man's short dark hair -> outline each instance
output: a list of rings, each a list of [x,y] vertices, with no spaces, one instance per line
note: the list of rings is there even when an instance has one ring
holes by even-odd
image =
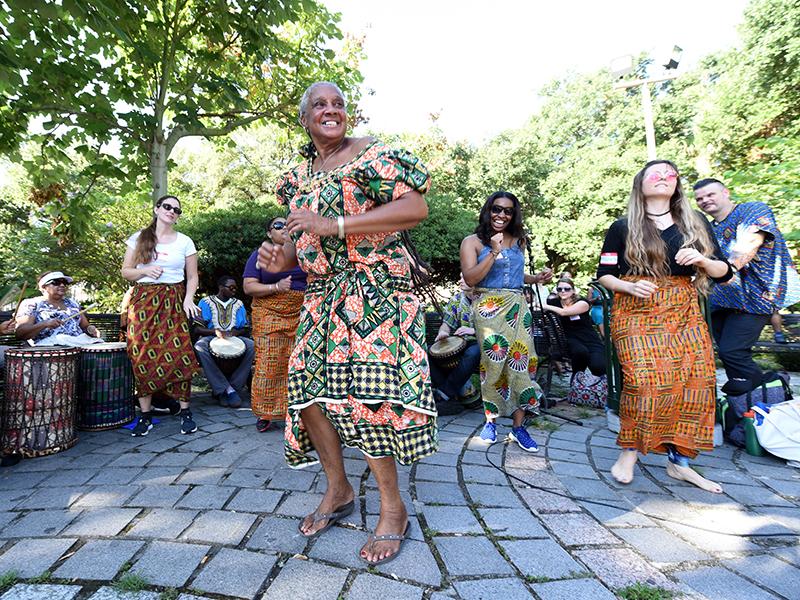
[[[706,178],[698,181],[693,185],[693,190],[695,191],[708,185],[716,183],[723,187],[727,189],[724,183],[719,180],[715,178]]]
[[[222,276],[221,276],[217,279],[217,283],[218,287],[225,287],[225,285],[229,281],[233,281],[235,284],[236,282],[235,278],[229,275],[224,275]]]

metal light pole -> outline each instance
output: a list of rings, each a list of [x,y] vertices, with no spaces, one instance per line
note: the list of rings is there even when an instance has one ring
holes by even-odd
[[[652,104],[649,84],[662,82],[675,79],[677,75],[673,74],[655,78],[643,79],[628,81],[620,81],[613,85],[614,89],[627,89],[633,87],[641,86],[641,95],[642,109],[644,118],[646,142],[647,146],[648,161],[656,159],[656,148],[654,124],[652,109]]]
[[[632,87],[641,86],[641,100],[644,119],[648,161],[656,159],[656,148],[654,122],[652,108],[652,103],[649,85],[652,84],[675,79],[678,74],[666,74],[659,77],[622,81],[623,77],[633,72],[633,55],[626,55],[613,60],[611,66],[612,75],[619,80],[613,85],[614,89],[628,89]],[[677,69],[682,53],[682,49],[674,45],[671,55],[663,66],[668,71]]]

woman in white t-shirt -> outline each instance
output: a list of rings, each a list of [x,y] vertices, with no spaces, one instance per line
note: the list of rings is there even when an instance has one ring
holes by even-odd
[[[192,375],[200,369],[191,342],[188,321],[201,312],[194,302],[194,295],[198,286],[197,251],[193,242],[188,236],[174,230],[174,226],[181,214],[180,202],[175,196],[164,195],[155,203],[153,219],[149,225],[129,238],[122,270],[123,278],[135,284],[128,308],[127,343],[139,394],[141,416],[133,431],[133,436],[145,436],[152,427],[151,412],[152,393],[161,392],[179,401],[181,408],[181,433],[188,434],[197,431],[189,406]]]

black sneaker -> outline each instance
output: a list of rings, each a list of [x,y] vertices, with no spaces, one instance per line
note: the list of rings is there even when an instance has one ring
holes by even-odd
[[[181,418],[181,434],[190,434],[196,432],[198,428],[196,424],[192,418],[192,414],[189,409],[185,409],[180,412]]]
[[[148,415],[146,416],[142,415],[139,419],[131,434],[134,437],[142,437],[147,435],[153,426],[151,417]]]
[[[152,412],[163,414],[168,414],[172,416],[179,414],[181,409],[178,401],[172,398],[166,397],[157,397],[155,394],[152,401]]]

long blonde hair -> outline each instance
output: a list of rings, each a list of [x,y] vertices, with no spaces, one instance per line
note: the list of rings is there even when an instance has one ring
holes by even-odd
[[[143,264],[148,264],[154,260],[157,242],[156,229],[157,219],[154,215],[149,225],[140,231],[136,243],[134,254],[134,265]],[[179,199],[173,195],[164,195],[157,200],[154,206],[154,210],[161,206],[163,200],[172,199],[180,203]]]
[[[648,163],[635,175],[627,209],[627,221],[628,227],[625,256],[632,275],[646,276],[662,279],[669,276],[669,258],[667,254],[667,246],[654,222],[647,216],[645,199],[641,189],[647,168],[657,164],[668,164],[678,175],[676,187],[669,204],[671,216],[683,238],[683,247],[692,247],[706,256],[713,256],[714,246],[706,225],[701,221],[702,217],[692,209],[682,187],[678,170],[675,164],[667,160],[655,160]],[[703,294],[707,294],[710,288],[710,279],[703,269],[696,269],[694,283],[695,287]]]

